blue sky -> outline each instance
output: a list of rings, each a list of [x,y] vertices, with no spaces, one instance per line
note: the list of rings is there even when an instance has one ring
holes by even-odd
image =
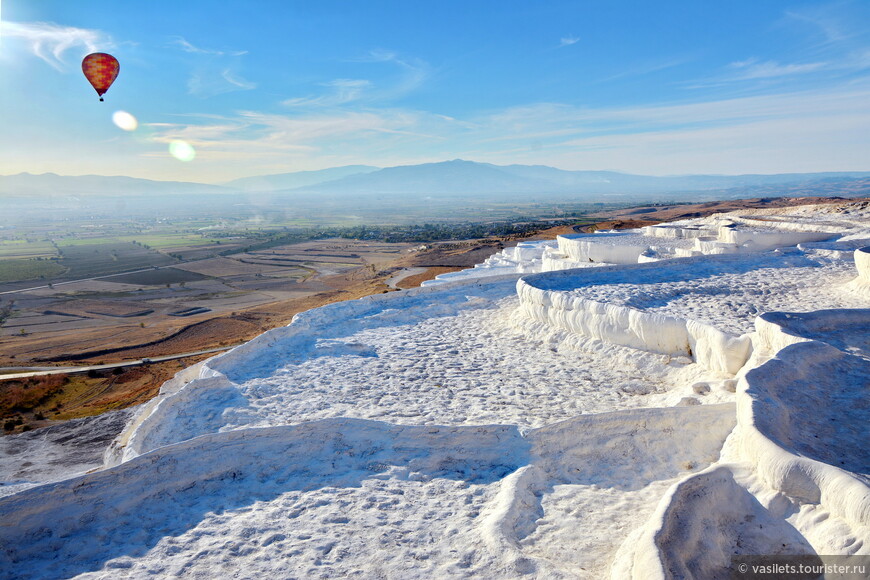
[[[724,174],[870,170],[870,1],[827,2],[747,1],[712,2],[586,1],[362,1],[42,0],[2,0],[0,7],[0,173],[99,174],[218,183],[239,177],[359,164],[390,166],[461,158],[499,164],[543,164],[568,169],[604,169],[656,175],[699,173]],[[121,63],[121,73],[102,104],[80,71],[81,58],[93,51],[111,52]],[[121,110],[137,120],[136,130],[123,130],[112,119]]]

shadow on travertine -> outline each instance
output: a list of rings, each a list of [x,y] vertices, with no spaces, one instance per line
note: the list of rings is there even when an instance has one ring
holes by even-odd
[[[769,313],[756,319],[755,353],[737,389],[737,426],[723,453],[724,461],[680,482],[662,499],[656,512],[614,568],[613,578],[729,578],[731,557],[749,554],[866,554],[870,541],[870,452],[865,444],[870,423],[870,359],[852,354],[856,344],[866,343],[870,319],[870,309],[839,310],[804,313]],[[825,338],[829,328],[839,348],[818,340]]]
[[[798,530],[784,519],[785,513],[773,513],[760,503],[757,498],[736,482],[730,468],[717,467],[682,482],[673,492],[666,513],[662,516],[663,524],[654,540],[661,558],[661,563],[669,578],[702,578],[712,580],[732,578],[731,558],[748,552],[768,555],[815,555],[814,549]]]
[[[20,493],[0,501],[0,567],[3,578],[31,578],[64,577],[100,569],[106,561],[121,556],[141,556],[166,536],[178,536],[197,525],[207,514],[235,510],[271,500],[290,490],[308,491],[325,487],[358,487],[365,479],[378,477],[396,467],[403,468],[406,477],[421,480],[444,478],[482,484],[495,482],[528,462],[530,445],[514,426],[410,427],[356,419],[329,419],[293,426],[252,429],[207,435],[157,450],[107,470]]]

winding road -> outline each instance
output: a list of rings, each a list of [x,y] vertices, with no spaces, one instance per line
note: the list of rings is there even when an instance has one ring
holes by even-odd
[[[92,370],[96,371],[137,366],[151,363],[162,362],[204,354],[220,352],[233,349],[236,345],[215,348],[185,353],[145,358],[108,364],[71,367],[33,367],[25,372],[14,372],[6,374],[5,370],[19,370],[27,367],[0,368],[0,381],[12,379],[19,379],[60,374],[84,373]]]

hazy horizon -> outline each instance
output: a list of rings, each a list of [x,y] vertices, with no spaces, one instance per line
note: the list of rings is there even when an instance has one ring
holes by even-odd
[[[39,176],[52,175],[60,177],[104,177],[111,178],[116,177],[148,180],[162,182],[184,182],[193,184],[223,186],[239,181],[268,177],[274,177],[299,174],[314,174],[352,167],[367,167],[369,171],[378,171],[382,169],[389,169],[444,164],[454,162],[478,163],[482,165],[492,165],[498,167],[508,167],[512,165],[530,167],[542,167],[569,172],[610,173],[630,176],[664,178],[675,178],[697,176],[718,177],[768,176],[791,175],[847,174],[859,174],[870,173],[870,169],[848,169],[833,171],[760,172],[752,173],[706,173],[648,174],[633,173],[625,171],[598,169],[572,170],[545,164],[526,164],[516,163],[500,165],[495,163],[481,162],[468,159],[444,159],[418,164],[402,164],[394,166],[378,166],[348,165],[329,167],[313,170],[303,170],[266,174],[261,173],[246,175],[226,181],[217,182],[197,181],[188,181],[172,179],[161,179],[125,174],[78,173],[64,174],[51,171],[36,173],[29,171],[21,171],[17,173],[0,173],[0,177],[13,177],[21,175]]]

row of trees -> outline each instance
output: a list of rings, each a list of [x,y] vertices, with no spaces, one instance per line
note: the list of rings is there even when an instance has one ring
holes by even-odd
[[[374,226],[364,225],[341,228],[323,228],[301,229],[286,233],[274,234],[262,242],[253,244],[241,249],[235,248],[223,253],[231,253],[257,251],[273,247],[319,239],[339,238],[398,243],[426,243],[430,242],[525,235],[558,225],[570,225],[583,220],[564,220],[518,219],[504,222],[474,223],[406,225],[380,225]]]

